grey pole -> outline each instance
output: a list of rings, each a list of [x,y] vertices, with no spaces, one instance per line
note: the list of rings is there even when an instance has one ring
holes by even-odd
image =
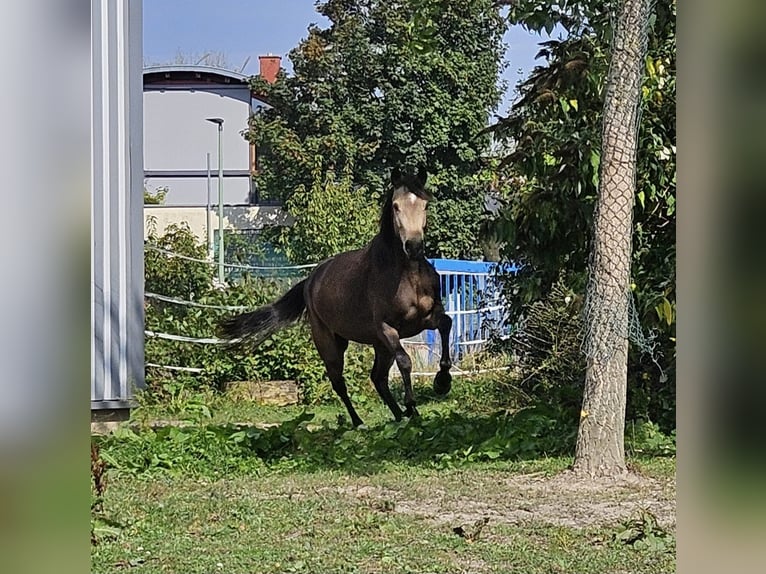
[[[208,257],[212,262],[214,255],[213,235],[212,226],[212,204],[211,171],[211,159],[209,151],[206,158],[207,160],[207,194],[206,217],[206,229],[207,237]]]
[[[219,233],[218,240],[218,276],[219,284],[224,285],[224,246],[223,223],[223,157],[222,142],[223,126],[224,120],[221,118],[207,118],[207,120],[218,125],[218,215],[219,219],[218,224]]]

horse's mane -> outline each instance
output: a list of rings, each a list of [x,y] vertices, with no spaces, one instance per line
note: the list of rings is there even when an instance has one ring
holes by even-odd
[[[387,195],[381,210],[379,235],[389,244],[394,243],[393,212],[393,194],[395,190],[404,187],[409,191],[418,197],[427,201],[432,201],[432,196],[429,192],[425,190],[423,183],[415,176],[402,174],[398,180],[393,184]]]

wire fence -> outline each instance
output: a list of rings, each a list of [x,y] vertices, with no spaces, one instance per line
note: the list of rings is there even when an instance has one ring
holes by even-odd
[[[636,163],[638,128],[640,116],[640,98],[648,30],[648,15],[651,9],[651,0],[640,0],[631,4],[632,9],[621,12],[617,29],[634,32],[613,35],[613,56],[607,79],[602,129],[602,152],[599,175],[600,179],[599,194],[594,213],[593,241],[588,268],[588,282],[583,324],[584,329],[582,348],[595,377],[599,379],[610,377],[609,369],[622,370],[624,366],[615,366],[611,360],[618,354],[627,362],[628,340],[643,352],[653,355],[654,343],[652,336],[643,334],[630,285],[630,273],[634,198],[636,194]]]
[[[451,345],[454,375],[461,376],[509,370],[505,367],[488,369],[462,369],[458,364],[460,358],[482,348],[503,321],[504,305],[500,304],[500,293],[492,284],[492,274],[491,263],[436,259],[432,261],[440,275],[442,294],[446,312],[453,320]],[[440,358],[440,342],[435,331],[427,331],[420,335],[401,342],[415,353],[416,364],[427,367],[438,362]],[[248,306],[205,303],[147,291],[144,298],[169,304],[218,311],[243,312],[249,310]],[[156,339],[196,345],[229,346],[241,341],[231,341],[214,337],[202,337],[145,329],[146,339]],[[300,272],[312,269],[318,264],[268,266],[225,263],[223,267],[253,272],[255,276],[270,278],[285,272]],[[196,263],[218,266],[218,262],[177,253],[147,242],[146,249],[171,257]],[[196,374],[205,374],[205,369],[199,367],[169,365],[147,362],[146,367]],[[411,376],[429,376],[437,374],[436,370],[415,370]]]

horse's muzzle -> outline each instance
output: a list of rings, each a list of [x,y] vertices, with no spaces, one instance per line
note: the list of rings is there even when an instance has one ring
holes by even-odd
[[[409,258],[412,259],[417,258],[423,255],[424,249],[423,242],[420,240],[410,240],[405,240],[404,247],[405,251]]]

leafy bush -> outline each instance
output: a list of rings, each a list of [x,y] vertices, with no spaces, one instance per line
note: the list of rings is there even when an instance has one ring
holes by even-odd
[[[157,187],[153,192],[144,187],[144,205],[160,205],[164,204],[167,195],[169,191],[169,187],[163,186],[161,187]]]
[[[673,552],[675,548],[675,542],[673,536],[666,530],[660,526],[655,515],[644,508],[637,512],[635,517],[622,523],[620,527],[614,535],[614,542],[633,547],[636,551],[657,552]]]
[[[570,413],[579,413],[582,399],[585,363],[580,347],[581,322],[580,317],[582,299],[564,285],[560,279],[545,298],[527,306],[524,316],[509,343],[517,359],[518,386],[534,401],[555,404]]]
[[[571,413],[578,413],[581,407],[586,364],[582,346],[582,308],[584,297],[559,279],[544,298],[525,307],[519,326],[510,341],[495,343],[500,349],[509,347],[516,357],[517,387],[533,401],[550,402]],[[675,427],[675,386],[668,384],[668,373],[658,376],[649,375],[652,369],[657,370],[650,356],[641,354],[642,350],[630,345],[631,363],[628,374],[626,421],[652,421],[657,424],[658,432],[670,433]],[[641,368],[635,367],[639,363],[643,364]]]
[[[284,205],[295,220],[294,226],[282,228],[278,240],[280,246],[291,260],[302,264],[318,262],[342,252],[363,247],[377,232],[379,211],[377,195],[355,185],[349,170],[344,171],[338,179],[332,169],[323,174],[320,160],[313,169],[311,186],[300,184]]]
[[[628,422],[626,430],[626,450],[633,455],[658,456],[674,456],[676,452],[676,430],[671,431],[669,435],[664,434],[656,423],[639,420]]]
[[[144,257],[145,271],[145,291],[168,295],[185,299],[193,299],[209,290],[212,279],[211,267],[205,263],[192,261],[179,257],[172,257],[156,249],[173,252],[184,257],[202,259],[206,258],[206,249],[191,231],[187,224],[170,225],[161,236],[157,235],[155,221],[150,221],[149,230]]]

